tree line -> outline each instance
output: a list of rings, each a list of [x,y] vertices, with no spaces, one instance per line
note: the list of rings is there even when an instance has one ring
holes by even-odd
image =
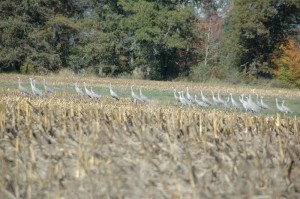
[[[1,72],[16,71],[23,73],[43,73],[56,72],[63,68],[69,68],[77,73],[83,70],[88,70],[100,76],[115,76],[126,74],[138,73],[141,78],[164,80],[180,77],[189,77],[194,80],[201,81],[212,77],[217,78],[232,78],[236,75],[251,78],[277,78],[300,86],[300,60],[298,54],[300,47],[300,2],[296,0],[166,0],[66,0],[1,0],[0,5],[0,68]]]

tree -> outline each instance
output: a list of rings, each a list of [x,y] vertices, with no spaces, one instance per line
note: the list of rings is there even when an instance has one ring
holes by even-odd
[[[226,50],[226,57],[228,65],[243,67],[246,63],[246,71],[255,76],[271,77],[272,71],[272,64],[271,62],[272,54],[285,39],[294,24],[299,24],[300,16],[300,5],[299,1],[293,0],[235,0],[233,9],[231,11],[226,21],[225,28],[226,38],[225,42]],[[242,71],[244,68],[240,68]]]
[[[144,70],[150,69],[150,78],[160,79],[164,79],[177,76],[180,71],[187,70],[190,66],[190,62],[186,62],[189,58],[193,63],[193,56],[195,53],[194,45],[197,35],[193,32],[196,20],[193,7],[187,6],[182,6],[176,2],[172,3],[172,1],[147,1],[143,0],[131,1],[121,0],[118,4],[124,12],[124,17],[121,21],[121,28],[126,34],[128,44],[127,53],[127,57],[129,56],[130,63],[133,67],[138,67],[142,65]]]
[[[278,50],[273,55],[272,62],[276,65],[276,69],[274,70],[274,74],[280,79],[285,81],[291,84],[294,84],[300,87],[300,46],[293,37],[289,37],[286,42],[281,44]]]

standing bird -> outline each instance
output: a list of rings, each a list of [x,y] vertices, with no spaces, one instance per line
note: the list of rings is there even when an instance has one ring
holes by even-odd
[[[18,87],[21,93],[28,95],[31,95],[31,92],[26,88],[21,85],[21,81],[19,76],[18,78]]]
[[[198,100],[197,99],[197,95],[195,95],[195,99],[194,97],[196,103],[201,107],[205,108],[209,107],[209,105],[202,101]]]
[[[44,90],[48,93],[54,93],[55,91],[55,89],[50,87],[46,85],[45,79],[43,79],[44,86]]]
[[[195,101],[193,97],[189,94],[188,87],[186,87],[186,95],[188,100],[192,103],[196,102]]]
[[[213,102],[215,105],[219,105],[220,103],[218,99],[214,96],[214,92],[212,91],[211,90]]]
[[[201,98],[203,102],[209,105],[210,105],[213,103],[207,99],[204,95],[201,89],[200,93],[201,91]]]
[[[282,106],[281,106],[285,113],[292,113],[291,109],[288,107],[284,105],[285,101],[286,100],[282,100]]]
[[[29,78],[30,80],[32,92],[35,94],[33,95],[40,96],[38,97],[42,96],[42,92],[37,88],[35,86],[35,82],[34,84],[32,78]]]
[[[96,97],[97,99],[101,97],[102,96],[98,94],[93,91],[92,87],[91,86],[90,91],[95,99]]]
[[[184,98],[183,91],[179,91],[181,92],[178,92],[180,97],[179,96],[180,101],[183,106],[189,106],[190,108],[191,102],[190,101]]]
[[[138,101],[143,102],[143,101],[133,90],[133,85],[131,85],[131,93],[132,99],[133,99],[136,104],[137,102]]]
[[[179,96],[177,96],[176,91],[176,89],[174,89],[174,97],[177,102],[180,102]]]
[[[112,86],[110,81],[110,93],[111,97],[119,101],[120,98],[119,97],[112,89]]]
[[[261,99],[260,104],[263,109],[266,109],[271,110],[270,106],[263,101],[263,96],[261,96]]]
[[[92,92],[87,89],[86,87],[86,83],[84,81],[84,86],[85,92],[90,98],[94,98],[95,97]]]
[[[278,104],[278,99],[276,97],[275,102],[276,100],[276,106],[277,110],[279,110],[280,112],[284,112],[286,111],[282,108],[283,107]]]
[[[75,90],[79,96],[80,95],[83,96],[84,94],[84,93],[78,86],[76,81],[75,86]]]
[[[230,97],[232,106],[233,107],[236,109],[239,109],[240,111],[241,107],[234,99],[232,95],[232,93],[230,93]]]
[[[149,102],[150,101],[148,97],[144,95],[143,96],[142,89],[143,86],[141,86],[140,89],[140,98],[145,102]]]
[[[224,106],[227,107],[227,104],[225,100],[224,100],[220,97],[220,93],[218,91],[217,99],[219,102],[219,104]]]
[[[261,108],[256,104],[254,103],[252,99],[250,94],[249,93],[248,102],[247,102],[251,108],[252,111],[255,112],[259,112]]]

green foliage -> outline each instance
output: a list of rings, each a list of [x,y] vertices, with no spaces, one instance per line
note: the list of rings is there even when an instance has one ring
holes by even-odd
[[[226,35],[227,36],[225,42],[226,61],[229,65],[240,66],[242,71],[245,63],[248,68],[250,64],[255,65],[257,76],[271,77],[272,68],[271,61],[271,56],[273,52],[284,39],[291,29],[295,27],[290,25],[299,22],[300,10],[300,6],[299,1],[289,0],[276,1],[272,0],[257,0],[253,1],[235,0],[233,8],[228,17],[224,27]]]

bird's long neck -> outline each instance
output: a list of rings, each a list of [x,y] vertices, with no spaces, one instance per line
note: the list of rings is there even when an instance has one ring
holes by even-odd
[[[20,77],[19,79],[18,77],[18,83],[19,89],[21,86]]]
[[[32,90],[34,87],[32,80],[31,78],[30,81]]]

